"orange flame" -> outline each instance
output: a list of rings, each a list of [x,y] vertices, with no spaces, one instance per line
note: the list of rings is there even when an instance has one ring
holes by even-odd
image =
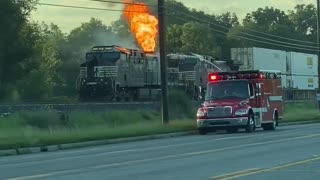
[[[144,3],[136,2],[133,0],[123,0],[124,3],[128,3],[125,6],[124,11],[124,15],[129,23],[131,32],[133,33],[138,43],[142,48],[145,52],[154,52],[154,51],[156,44],[156,39],[158,32],[158,21],[156,17],[150,14],[150,10],[148,6]]]

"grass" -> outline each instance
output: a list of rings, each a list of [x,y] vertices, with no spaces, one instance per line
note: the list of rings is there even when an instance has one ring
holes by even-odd
[[[316,120],[320,122],[320,112],[316,104],[311,102],[300,102],[298,103],[294,103],[286,104],[284,107],[284,111],[283,122],[292,122],[305,121]]]
[[[161,125],[161,117],[159,112],[143,111],[132,111],[92,112],[76,111],[68,113],[68,116],[63,116],[57,112],[39,111],[41,112],[18,112],[9,116],[0,119],[0,149],[5,149],[25,147],[40,146],[69,143],[86,141],[118,138],[177,132],[192,130],[196,129],[195,115],[196,109],[190,105],[191,103],[187,101],[183,94],[179,92],[173,92],[169,96],[169,102],[170,118],[176,120],[171,120],[170,124],[165,126]],[[320,114],[315,104],[304,102],[306,103],[292,103],[284,105],[284,117],[283,122],[289,122],[313,120],[320,120]]]
[[[164,133],[177,132],[189,130],[193,130],[195,127],[194,121],[186,120],[182,121],[174,121],[169,125],[165,127],[158,122],[152,122],[148,124],[138,123],[130,125],[120,126],[113,128],[103,125],[69,129],[70,128],[59,128],[47,130],[29,127],[25,127],[17,129],[8,129],[0,132],[0,149],[18,148],[22,147],[43,146],[48,145],[69,143],[86,141],[95,140],[108,139],[128,137],[139,136]]]
[[[161,117],[159,112],[143,111],[124,111],[90,112],[78,111],[70,112],[67,116],[63,116],[57,112],[50,112],[46,111],[34,112],[26,111],[22,112],[18,112],[9,116],[0,119],[0,149],[19,148],[24,147],[41,146],[77,142],[95,140],[108,139],[166,133],[186,131],[187,130],[194,130],[196,126],[194,119],[194,109],[183,93],[174,91],[170,95],[169,101],[170,117],[176,120],[171,121],[169,125],[163,126],[161,122]]]

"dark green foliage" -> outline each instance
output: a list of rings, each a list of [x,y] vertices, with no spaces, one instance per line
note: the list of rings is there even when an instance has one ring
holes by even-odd
[[[169,114],[170,118],[176,119],[191,118],[195,118],[196,111],[194,111],[194,106],[192,103],[192,102],[184,92],[180,90],[171,90],[173,91],[169,91],[168,97],[169,103]]]

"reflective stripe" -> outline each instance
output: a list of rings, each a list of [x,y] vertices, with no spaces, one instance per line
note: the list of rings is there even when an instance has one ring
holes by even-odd
[[[269,101],[282,101],[282,96],[269,96]]]
[[[259,111],[264,112],[268,112],[267,108],[265,107],[261,108],[253,108],[251,109],[255,112],[261,112]]]

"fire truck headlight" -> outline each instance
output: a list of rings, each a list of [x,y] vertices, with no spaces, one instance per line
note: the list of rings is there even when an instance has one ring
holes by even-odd
[[[235,114],[235,115],[239,116],[240,115],[245,115],[249,112],[248,111],[247,109],[240,109],[236,111]]]
[[[197,117],[201,117],[205,116],[205,112],[201,109],[200,108],[197,112]]]

